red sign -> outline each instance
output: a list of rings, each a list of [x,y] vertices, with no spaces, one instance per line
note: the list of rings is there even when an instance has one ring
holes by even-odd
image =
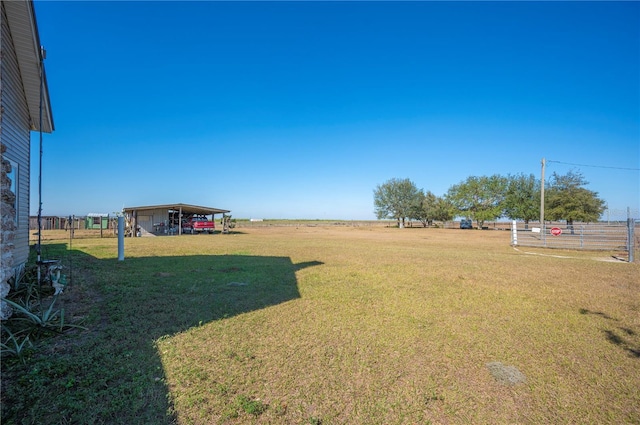
[[[562,234],[562,232],[561,228],[557,227],[553,227],[552,229],[551,227],[550,233],[554,236],[558,236]]]

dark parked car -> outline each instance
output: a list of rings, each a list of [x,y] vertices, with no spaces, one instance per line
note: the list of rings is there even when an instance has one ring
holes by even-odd
[[[472,220],[468,219],[462,219],[460,223],[460,229],[471,229],[473,228],[472,224]]]

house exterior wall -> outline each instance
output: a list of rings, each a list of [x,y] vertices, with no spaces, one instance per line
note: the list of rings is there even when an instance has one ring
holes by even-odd
[[[0,100],[2,111],[0,122],[0,139],[6,148],[2,155],[3,163],[8,160],[11,165],[11,187],[15,189],[15,230],[13,236],[13,268],[20,268],[26,263],[29,253],[29,221],[30,153],[30,120],[19,67],[13,42],[7,20],[3,2],[2,7],[0,47],[1,51],[0,62],[1,81],[0,86]],[[11,214],[5,215],[5,205],[3,205],[2,221],[4,226],[6,221],[10,220]],[[5,235],[3,231],[3,252],[4,250]]]

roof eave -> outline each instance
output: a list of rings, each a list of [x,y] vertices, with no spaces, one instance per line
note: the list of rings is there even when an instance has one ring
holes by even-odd
[[[40,41],[33,3],[31,0],[25,1],[9,1],[3,2],[7,16],[8,24],[14,44],[23,84],[25,96],[30,117],[31,130],[36,131],[41,130],[46,133],[50,133],[55,129],[51,109],[49,94]],[[39,113],[42,102],[42,115]],[[42,126],[40,123],[42,118]]]

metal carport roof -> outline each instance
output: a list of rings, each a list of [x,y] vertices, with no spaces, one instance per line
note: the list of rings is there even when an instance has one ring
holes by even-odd
[[[123,212],[141,211],[148,210],[165,209],[178,211],[182,211],[182,214],[199,214],[203,215],[216,214],[222,214],[231,212],[227,210],[210,207],[193,205],[180,203],[175,204],[153,205],[149,206],[127,207],[123,208]]]

